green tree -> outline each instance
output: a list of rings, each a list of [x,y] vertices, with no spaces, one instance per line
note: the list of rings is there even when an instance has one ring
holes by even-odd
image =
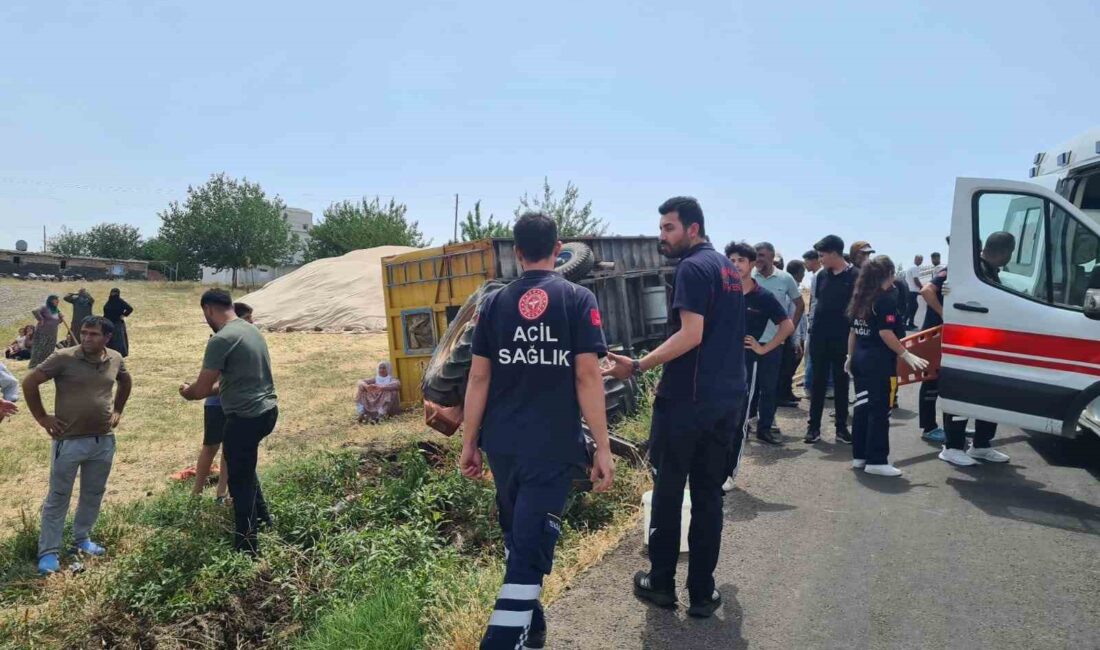
[[[503,222],[495,220],[494,215],[490,214],[484,222],[480,210],[480,201],[476,201],[473,211],[469,211],[461,224],[461,241],[472,241],[481,239],[498,237],[505,238],[513,236],[511,226]]]
[[[556,198],[546,178],[544,178],[543,195],[541,199],[537,197],[531,198],[526,192],[520,199],[520,204],[514,212],[517,218],[530,209],[544,212],[557,222],[560,237],[600,236],[606,234],[608,227],[604,221],[592,214],[591,200],[578,208],[579,191],[571,181],[567,183],[564,194],[560,199]]]
[[[62,226],[58,234],[49,239],[47,246],[48,251],[54,253],[65,256],[84,256],[88,255],[87,237],[84,233],[74,232],[66,227]]]
[[[365,197],[358,202],[346,201],[332,204],[324,210],[322,221],[310,228],[306,256],[308,260],[340,256],[354,250],[390,245],[424,247],[428,245],[418,227],[418,222],[409,222],[406,216],[407,207],[392,200],[384,206],[377,197],[370,201]]]
[[[164,238],[157,236],[145,241],[136,259],[150,260],[150,268],[160,272],[170,279],[175,280],[201,280],[201,266],[184,251],[178,250]]]
[[[186,258],[217,270],[232,269],[233,287],[237,285],[237,270],[259,265],[277,265],[288,263],[299,249],[298,239],[283,216],[284,204],[278,196],[268,199],[259,184],[228,177],[225,173],[214,174],[202,187],[188,187],[185,203],[173,202],[159,215],[163,221],[158,236]]]
[[[84,235],[88,254],[94,257],[98,257],[114,259],[135,259],[140,253],[143,241],[140,231],[137,227],[128,224],[108,223],[102,223],[91,228]]]

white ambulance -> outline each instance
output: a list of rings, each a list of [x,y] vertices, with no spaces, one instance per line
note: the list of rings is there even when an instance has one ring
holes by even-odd
[[[957,178],[952,219],[949,275],[945,290],[940,387],[941,406],[946,412],[1044,432],[1073,436],[1084,428],[1100,435],[1100,129],[1095,129],[1061,146],[1035,156],[1029,182],[968,178]],[[1012,234],[1015,247],[1008,262],[997,272],[987,271],[980,254],[989,235],[1001,231]]]

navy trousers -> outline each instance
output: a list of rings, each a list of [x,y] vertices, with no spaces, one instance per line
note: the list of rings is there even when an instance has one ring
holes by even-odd
[[[680,547],[682,502],[686,484],[691,483],[691,522],[688,537],[690,550],[687,583],[690,598],[697,602],[710,598],[714,590],[713,573],[718,560],[723,520],[723,495],[721,487],[728,475],[727,465],[744,397],[739,397],[727,404],[710,404],[671,400],[659,397],[655,400],[652,418],[650,456],[656,471],[649,536],[650,578],[655,589],[668,590],[674,589],[676,566]]]
[[[551,572],[555,546],[561,532],[562,516],[576,470],[572,464],[509,455],[489,454],[488,459],[495,481],[499,519],[505,543],[506,567],[504,582],[480,645],[481,649],[521,649],[529,631],[545,631],[546,625],[539,599],[544,577]]]
[[[762,356],[755,353],[750,350],[745,350],[746,366],[751,359],[756,368],[757,377],[754,391],[750,393],[749,417],[759,416],[758,431],[768,431],[774,423],[774,419],[777,406],[777,390],[782,362],[783,348],[779,347]]]
[[[946,435],[946,448],[953,449],[965,450],[967,419],[944,413],[944,427]],[[974,448],[989,448],[996,433],[997,424],[987,421],[975,420],[975,433],[973,443]]]
[[[921,383],[919,391],[919,425],[924,433],[934,430],[938,427],[936,415],[936,405],[939,393],[938,386],[938,380],[929,380]]]
[[[889,407],[891,368],[888,362],[883,363],[880,355],[863,355],[857,350],[853,359],[852,368],[855,387],[855,397],[852,432],[853,446],[853,460],[865,460],[868,465],[888,464],[889,446]]]

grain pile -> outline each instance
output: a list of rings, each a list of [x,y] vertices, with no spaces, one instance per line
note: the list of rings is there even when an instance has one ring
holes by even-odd
[[[383,246],[374,248],[353,251],[340,257],[317,260],[273,281],[240,299],[254,308],[254,322],[263,327],[276,330],[375,331],[386,329],[385,307],[381,266],[381,258],[388,256],[413,251],[418,249],[401,246]]]

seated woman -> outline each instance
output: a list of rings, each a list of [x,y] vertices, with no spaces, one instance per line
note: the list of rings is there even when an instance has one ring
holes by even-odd
[[[15,360],[26,360],[30,359],[35,327],[32,325],[27,325],[20,329],[17,338],[5,349],[5,358]]]
[[[381,420],[400,412],[400,381],[393,377],[389,361],[379,363],[376,377],[360,380],[357,385],[356,392],[356,407],[359,423],[368,422],[375,425]]]

